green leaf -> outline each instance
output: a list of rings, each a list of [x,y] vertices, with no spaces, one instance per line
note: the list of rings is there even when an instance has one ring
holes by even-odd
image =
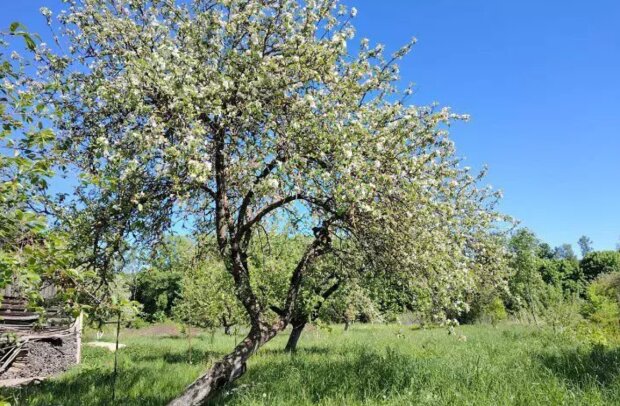
[[[21,23],[17,22],[12,22],[10,26],[10,32],[13,33],[21,26],[22,26]]]

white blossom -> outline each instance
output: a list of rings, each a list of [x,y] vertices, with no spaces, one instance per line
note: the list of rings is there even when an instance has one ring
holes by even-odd
[[[47,18],[49,18],[52,16],[52,12],[49,8],[45,7],[41,7],[39,10],[41,14]]]

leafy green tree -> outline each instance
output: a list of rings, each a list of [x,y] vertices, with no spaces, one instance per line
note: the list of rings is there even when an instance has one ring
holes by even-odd
[[[580,267],[586,279],[589,281],[593,280],[599,276],[599,275],[616,272],[620,272],[620,252],[614,251],[596,251],[588,254],[581,260]]]
[[[576,260],[564,259],[542,259],[539,263],[539,271],[545,283],[560,289],[563,292],[569,295],[584,293],[585,279],[580,268],[579,264]]]
[[[48,127],[51,112],[45,97],[50,86],[29,78],[24,74],[32,67],[31,60],[15,51],[7,56],[8,35],[2,34],[0,38],[0,151],[0,244],[0,290],[9,285],[30,299],[33,305],[40,302],[40,287],[44,281],[64,288],[59,296],[63,303],[72,306],[76,304],[75,283],[83,276],[73,265],[73,256],[67,245],[67,234],[52,224],[53,218],[49,214],[47,203],[49,199],[48,188],[49,179],[54,175],[50,150],[55,133]],[[26,45],[25,50],[26,55],[37,47],[35,37],[25,31],[24,27],[18,23],[12,23],[8,34],[23,39]]]
[[[467,264],[467,247],[472,247],[500,217],[492,208],[499,194],[478,187],[483,175],[473,176],[461,165],[445,127],[462,117],[435,106],[413,106],[406,101],[412,91],[397,89],[398,61],[408,53],[413,42],[385,58],[383,48],[362,40],[357,54],[348,51],[347,42],[355,35],[350,20],[356,14],[330,0],[294,1],[200,0],[193,2],[161,0],[146,3],[129,0],[67,0],[71,8],[60,16],[60,32],[69,52],[58,56],[46,49],[39,52],[45,78],[57,91],[51,102],[55,110],[62,159],[80,172],[81,182],[74,197],[87,264],[108,281],[131,244],[151,245],[182,220],[197,236],[213,235],[221,260],[234,283],[234,291],[249,320],[250,330],[244,340],[229,354],[215,364],[171,404],[197,405],[244,372],[246,360],[290,323],[305,278],[317,259],[334,251],[334,240],[346,238],[363,250],[398,265],[383,269],[402,269],[412,279],[422,276],[433,292],[447,292],[452,284],[467,284],[472,279]],[[304,246],[290,270],[283,293],[269,299],[274,305],[266,306],[255,268],[249,263],[252,246],[265,227],[284,224],[303,236]],[[437,308],[451,299],[451,293],[431,295]],[[432,266],[421,268],[416,264],[432,262]],[[437,258],[433,261],[420,260],[426,256]]]
[[[490,303],[486,307],[485,314],[488,315],[493,326],[495,326],[501,321],[505,320],[507,317],[507,313],[503,302],[501,298],[496,297],[490,301]]]

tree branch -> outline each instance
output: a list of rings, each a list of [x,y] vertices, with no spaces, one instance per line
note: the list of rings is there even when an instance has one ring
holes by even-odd
[[[252,184],[252,186],[245,196],[241,204],[239,209],[237,221],[237,225],[238,229],[242,228],[247,212],[249,206],[254,195],[254,188],[258,183],[269,175],[276,167],[279,162],[283,162],[283,158],[277,157],[270,162],[269,162],[261,172],[255,179]]]
[[[246,222],[243,226],[238,229],[238,237],[240,237],[246,233],[250,232],[252,228],[255,224],[259,222],[266,216],[270,213],[285,205],[289,203],[303,198],[303,194],[298,194],[287,196],[279,200],[277,200],[265,206],[258,211],[253,217],[253,218]]]

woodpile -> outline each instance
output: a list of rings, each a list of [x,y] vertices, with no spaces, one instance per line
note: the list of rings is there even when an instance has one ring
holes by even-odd
[[[80,361],[82,318],[72,319],[62,313],[61,309],[53,306],[47,307],[43,313],[33,311],[29,309],[25,300],[15,296],[6,296],[1,299],[0,306],[0,386],[5,386],[17,382],[28,382],[34,379],[39,380],[45,377],[60,373]]]

